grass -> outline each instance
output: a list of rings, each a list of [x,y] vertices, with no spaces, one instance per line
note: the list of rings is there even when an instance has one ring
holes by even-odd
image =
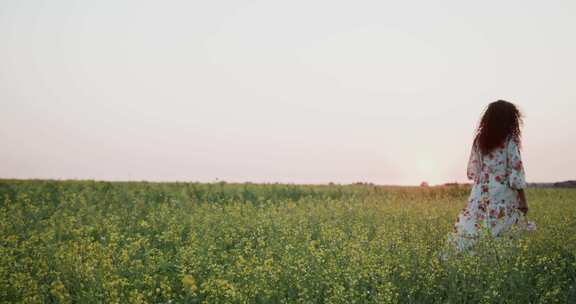
[[[466,255],[443,262],[438,257],[460,209],[464,206],[470,189],[466,186],[421,188],[362,185],[339,185],[225,184],[69,181],[15,180],[0,180],[0,301],[11,303],[285,303],[576,303],[576,191],[572,189],[527,189],[531,218],[538,224],[538,231],[523,234],[511,243],[486,241],[478,245],[476,255]]]

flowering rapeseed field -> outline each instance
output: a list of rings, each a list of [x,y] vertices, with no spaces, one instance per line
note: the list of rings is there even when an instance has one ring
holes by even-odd
[[[507,242],[486,240],[479,243],[474,253],[441,260],[439,256],[458,213],[465,203],[470,188],[464,186],[419,188],[361,185],[335,185],[227,184],[67,181],[34,181],[0,180],[0,302],[37,303],[567,303],[576,303],[576,191],[569,189],[528,189],[530,219],[537,223],[538,230],[519,235]]]

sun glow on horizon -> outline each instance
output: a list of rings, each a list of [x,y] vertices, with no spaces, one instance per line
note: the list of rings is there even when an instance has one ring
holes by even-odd
[[[446,177],[441,172],[441,167],[439,163],[437,157],[436,159],[430,155],[425,153],[421,153],[421,155],[417,158],[415,162],[417,170],[414,175],[417,176],[422,180],[418,184],[421,182],[427,182],[429,185],[442,184],[446,182]]]

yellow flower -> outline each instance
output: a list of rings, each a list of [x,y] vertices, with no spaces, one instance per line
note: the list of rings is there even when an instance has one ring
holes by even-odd
[[[194,293],[196,292],[198,288],[197,287],[196,282],[193,276],[189,275],[184,275],[182,279],[182,283],[190,292]]]
[[[64,285],[59,279],[51,284],[51,289],[50,287],[51,294],[57,298],[61,302],[66,302],[68,297],[68,294]]]

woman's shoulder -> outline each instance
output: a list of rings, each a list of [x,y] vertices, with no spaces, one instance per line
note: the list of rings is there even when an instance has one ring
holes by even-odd
[[[508,147],[508,144],[512,144],[518,146],[520,146],[521,142],[520,143],[520,138],[518,136],[510,135],[506,138],[506,141],[505,141]]]

